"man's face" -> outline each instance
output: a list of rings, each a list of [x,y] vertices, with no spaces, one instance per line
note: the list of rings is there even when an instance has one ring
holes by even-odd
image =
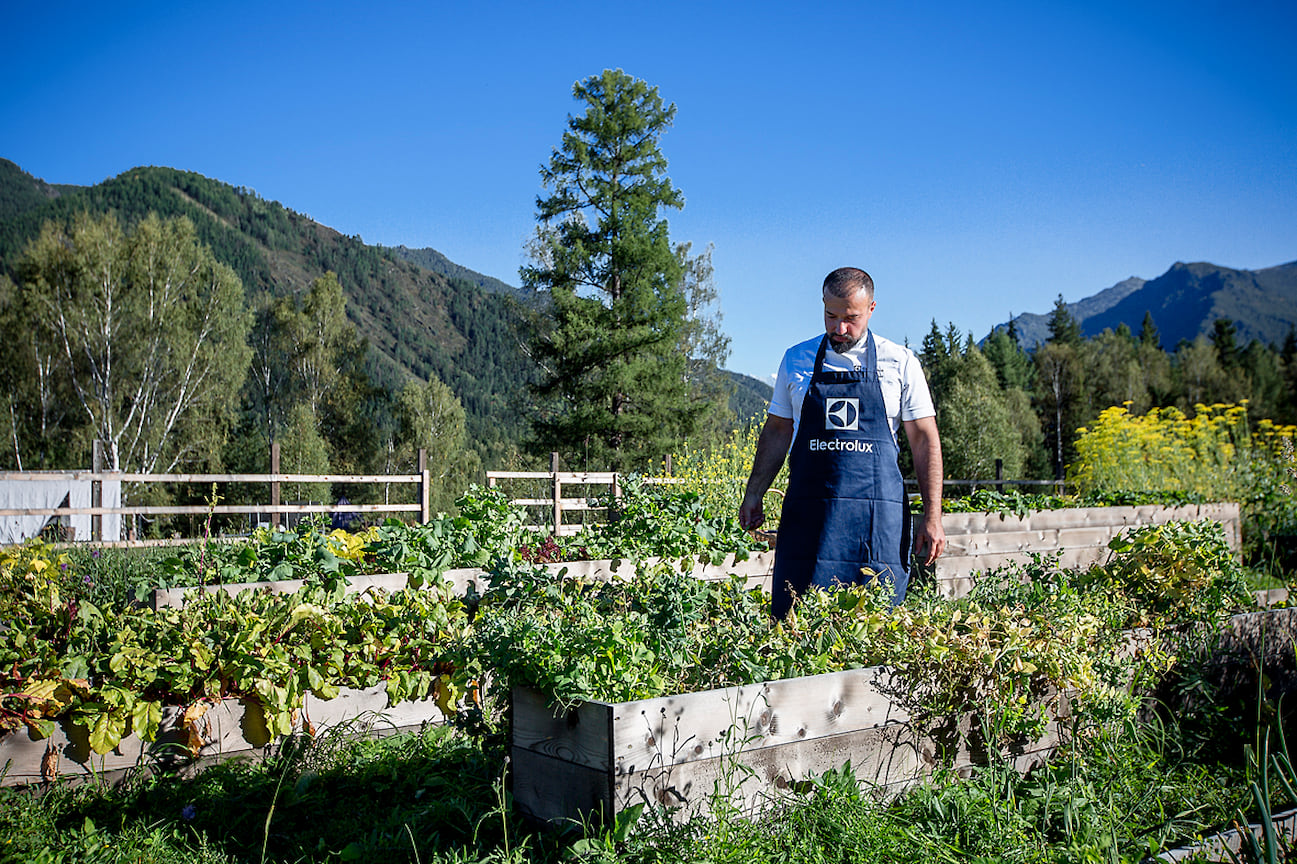
[[[834,296],[825,291],[823,295],[825,329],[834,350],[843,351],[852,347],[864,337],[871,316],[876,305],[868,293],[864,291],[858,291],[846,299]]]

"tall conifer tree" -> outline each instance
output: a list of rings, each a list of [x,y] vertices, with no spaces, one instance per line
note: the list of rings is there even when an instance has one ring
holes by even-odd
[[[690,398],[690,375],[681,343],[688,305],[682,290],[683,262],[671,241],[662,209],[683,207],[683,196],[666,175],[667,162],[657,143],[672,123],[676,106],[665,104],[655,88],[618,70],[607,70],[574,85],[574,98],[585,106],[581,116],[570,116],[562,141],[540,173],[548,194],[537,198],[538,230],[531,249],[533,263],[521,269],[522,284],[540,294],[542,312],[532,348],[545,373],[538,393],[550,400],[544,413],[533,421],[532,448],[539,452],[558,451],[569,465],[593,469],[646,469],[689,435],[706,406]]]

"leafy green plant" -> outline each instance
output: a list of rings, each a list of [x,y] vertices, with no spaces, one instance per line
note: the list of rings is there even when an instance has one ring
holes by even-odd
[[[185,723],[190,729],[214,699],[237,696],[260,712],[248,715],[251,733],[266,740],[293,732],[293,717],[308,691],[325,700],[336,696],[341,686],[365,688],[384,681],[389,704],[433,697],[444,710],[451,711],[468,684],[453,661],[451,646],[462,640],[468,617],[445,585],[429,590],[344,596],[340,584],[311,584],[288,596],[247,592],[234,596],[209,594],[181,609],[102,611],[86,603],[64,602],[50,606],[45,598],[33,594],[15,615],[0,649],[0,730],[24,727],[39,738],[51,734],[58,719],[84,728],[95,753],[108,752],[133,730],[149,741],[156,737],[163,705],[186,706]]]

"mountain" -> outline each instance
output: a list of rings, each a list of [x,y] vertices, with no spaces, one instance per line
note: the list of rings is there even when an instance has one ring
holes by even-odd
[[[743,374],[730,371],[725,372],[734,388],[734,393],[729,402],[729,406],[741,426],[754,421],[763,422],[773,393],[773,388],[771,384]]]
[[[511,296],[522,296],[522,291],[496,278],[484,275],[455,263],[438,251],[429,247],[413,249],[400,245],[387,248],[398,257],[423,268],[450,278],[470,283],[486,291]]]
[[[1212,333],[1216,319],[1227,318],[1234,322],[1240,346],[1256,339],[1267,345],[1280,345],[1291,328],[1297,327],[1297,261],[1255,271],[1231,269],[1208,263],[1175,263],[1166,273],[1150,281],[1133,277],[1067,307],[1088,338],[1108,329],[1116,330],[1124,322],[1135,334],[1141,330],[1146,312],[1151,312],[1165,349],[1172,350],[1181,341]],[[1028,314],[1013,318],[1022,345],[1029,349],[1048,340],[1048,314]]]
[[[1083,321],[1090,317],[1103,313],[1140,289],[1145,283],[1144,279],[1133,276],[1092,296],[1076,303],[1066,304],[1070,314],[1079,321]],[[1049,333],[1048,326],[1049,314],[1024,313],[1013,318],[1020,344],[1029,348],[1048,340]],[[1002,329],[1008,325],[998,325],[996,329]],[[1142,324],[1142,314],[1138,323]]]
[[[451,387],[464,405],[469,433],[487,458],[504,452],[526,432],[527,384],[536,378],[535,366],[521,347],[519,328],[522,317],[518,303],[508,295],[488,292],[469,281],[437,273],[404,260],[391,251],[342,234],[245,188],[231,186],[195,173],[156,167],[138,167],[91,187],[53,186],[28,175],[10,161],[0,164],[0,271],[11,274],[27,242],[38,234],[45,220],[68,221],[78,212],[115,212],[125,222],[134,222],[152,211],[163,217],[187,216],[216,257],[237,271],[250,297],[265,290],[277,295],[304,292],[315,278],[330,270],[336,273],[347,297],[347,314],[369,346],[368,361],[371,378],[386,388],[397,389],[407,380],[435,375]]]

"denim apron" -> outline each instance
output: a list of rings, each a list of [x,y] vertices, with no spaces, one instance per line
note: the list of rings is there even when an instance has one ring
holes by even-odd
[[[790,479],[779,524],[773,578],[773,615],[783,619],[795,599],[812,587],[827,588],[867,583],[876,578],[892,586],[892,603],[903,602],[909,576],[910,522],[898,459],[899,451],[890,426],[878,377],[876,348],[872,333],[868,331],[864,361],[854,372],[822,369],[829,338],[821,340],[789,458]]]

